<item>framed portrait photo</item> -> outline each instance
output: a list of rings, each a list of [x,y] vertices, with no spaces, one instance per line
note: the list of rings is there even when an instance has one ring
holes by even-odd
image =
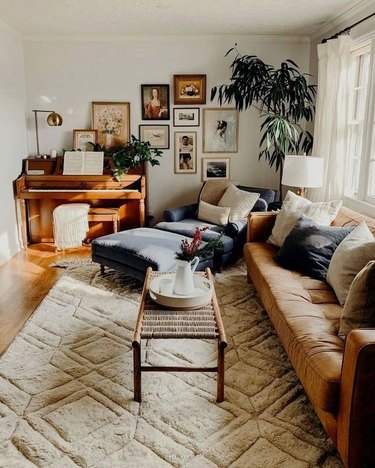
[[[197,173],[197,132],[174,132],[175,142],[175,174],[193,174]]]
[[[73,150],[89,151],[93,151],[93,145],[97,144],[98,130],[75,129],[73,131]]]
[[[205,181],[213,179],[220,180],[230,180],[230,158],[202,158],[202,181]]]
[[[238,152],[238,134],[239,112],[234,108],[207,108],[203,110],[203,152],[208,153],[233,153]]]
[[[170,85],[158,84],[145,84],[141,86],[142,110],[142,120],[170,120],[169,86]]]
[[[98,136],[97,141],[104,150],[107,150],[112,147],[116,146],[125,147],[130,140],[130,102],[92,102],[92,128],[98,131]]]
[[[200,108],[173,108],[173,125],[176,127],[195,127],[200,125]]]
[[[151,145],[151,148],[166,149],[170,149],[169,129],[169,125],[139,125],[139,136],[140,140],[145,141],[149,141]]]
[[[193,75],[174,75],[174,104],[183,105],[206,104],[206,75],[201,75],[195,74]]]

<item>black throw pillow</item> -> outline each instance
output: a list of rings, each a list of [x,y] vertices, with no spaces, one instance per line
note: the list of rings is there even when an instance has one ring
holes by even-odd
[[[334,252],[343,239],[353,230],[353,227],[343,227],[321,226],[314,221],[304,216],[302,216],[286,238],[277,255],[276,258],[280,265],[287,269],[298,271],[319,280],[325,281],[328,267]]]

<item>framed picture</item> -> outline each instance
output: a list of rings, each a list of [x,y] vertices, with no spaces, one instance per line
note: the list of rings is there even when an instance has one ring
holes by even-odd
[[[193,174],[197,173],[197,132],[174,132],[175,140],[175,174]]]
[[[149,141],[151,144],[151,148],[166,149],[170,149],[169,129],[169,125],[139,125],[139,136],[140,140],[145,141]]]
[[[200,125],[200,108],[173,108],[173,125],[176,127],[194,127]]]
[[[94,145],[97,143],[98,132],[97,130],[75,129],[73,131],[73,150],[89,151],[93,151],[93,147],[90,143]]]
[[[170,118],[169,89],[169,85],[151,84],[141,85],[142,109],[142,120],[169,120]]]
[[[98,142],[105,151],[112,147],[117,146],[125,147],[130,140],[130,102],[92,102],[92,127],[98,131]]]
[[[230,158],[202,158],[202,181],[205,181],[213,179],[219,180],[230,179]]]
[[[223,152],[228,153],[234,153],[238,151],[238,132],[239,112],[234,108],[208,108],[203,110],[203,152],[208,153],[212,152],[217,153]]]
[[[174,75],[174,104],[187,105],[202,104],[206,104],[206,75]]]

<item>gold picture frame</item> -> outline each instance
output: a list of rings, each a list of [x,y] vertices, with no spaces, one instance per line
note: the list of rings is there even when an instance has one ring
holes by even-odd
[[[175,149],[174,153],[175,165],[175,174],[197,174],[197,132],[193,131],[194,132],[189,131],[187,132],[174,132],[174,139]]]
[[[92,128],[98,131],[98,142],[105,151],[115,146],[124,147],[130,142],[130,102],[92,102]]]
[[[187,105],[206,104],[206,74],[194,74],[192,75],[174,75],[174,104],[179,105]]]
[[[93,147],[97,142],[98,134],[98,130],[84,129],[73,129],[73,150],[89,151],[93,151]],[[90,145],[91,142],[94,145]]]
[[[236,108],[226,108],[207,108],[203,109],[203,128],[202,132],[203,138],[203,153],[238,153],[239,113]]]

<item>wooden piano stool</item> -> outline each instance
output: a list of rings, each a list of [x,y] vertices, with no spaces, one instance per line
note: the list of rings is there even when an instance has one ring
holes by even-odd
[[[90,208],[88,214],[88,222],[112,222],[113,226],[113,232],[116,233],[120,230],[120,216],[118,208]]]

